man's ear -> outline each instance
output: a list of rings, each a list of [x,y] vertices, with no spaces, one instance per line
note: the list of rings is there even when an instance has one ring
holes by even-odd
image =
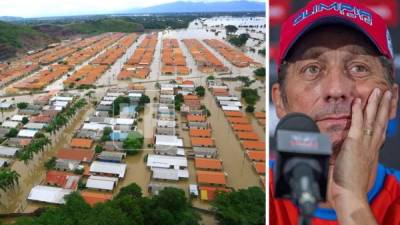
[[[392,88],[392,99],[390,104],[390,108],[389,117],[390,119],[394,119],[396,116],[398,104],[399,96],[399,89],[398,84],[394,84]]]
[[[279,118],[280,118],[284,117],[287,113],[285,106],[283,102],[282,96],[281,89],[280,85],[277,83],[273,84],[271,91],[272,99],[272,100],[276,108],[276,113],[278,117]]]

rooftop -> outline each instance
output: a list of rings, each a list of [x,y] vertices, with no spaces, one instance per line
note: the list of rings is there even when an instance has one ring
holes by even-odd
[[[198,158],[195,158],[195,168],[198,169],[204,169],[221,170],[222,168],[222,161],[218,159],[199,158]]]
[[[197,182],[200,184],[213,184],[222,185],[226,185],[227,181],[226,180],[226,175],[224,172],[208,171],[198,171],[196,172],[197,178]]]

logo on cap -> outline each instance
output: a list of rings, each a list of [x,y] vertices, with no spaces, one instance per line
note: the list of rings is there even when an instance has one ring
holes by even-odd
[[[312,7],[312,12],[307,9],[306,9],[300,12],[298,16],[296,16],[293,22],[294,27],[296,25],[305,19],[313,15],[315,15],[325,11],[335,11],[340,13],[340,14],[353,19],[358,19],[367,24],[371,26],[372,26],[373,22],[371,13],[365,10],[361,9],[358,8],[349,4],[334,2],[330,5],[326,5],[322,3],[317,4]]]

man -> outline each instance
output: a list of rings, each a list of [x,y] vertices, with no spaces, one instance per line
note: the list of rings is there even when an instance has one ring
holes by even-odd
[[[314,119],[321,131],[329,136],[333,147],[328,180],[327,202],[320,204],[313,217],[312,224],[368,225],[373,224],[400,225],[400,173],[386,168],[378,163],[379,150],[384,142],[388,120],[395,117],[398,99],[398,86],[394,81],[393,54],[389,33],[385,22],[375,13],[355,1],[345,0],[317,0],[311,2],[292,16],[282,25],[278,66],[278,83],[274,84],[271,93],[279,119],[291,112],[302,112]],[[273,178],[270,170],[270,225],[293,225],[298,223],[298,210],[291,201],[274,198]]]

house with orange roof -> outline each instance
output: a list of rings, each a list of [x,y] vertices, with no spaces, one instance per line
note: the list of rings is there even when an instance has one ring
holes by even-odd
[[[228,117],[243,117],[245,116],[243,112],[239,111],[224,111],[225,116]]]
[[[229,117],[227,118],[229,122],[229,123],[234,124],[249,124],[249,120],[245,117]]]
[[[45,183],[48,185],[60,187],[67,189],[71,189],[76,190],[78,186],[78,183],[81,177],[81,176],[66,172],[54,170],[51,170],[46,173]]]
[[[104,193],[89,191],[81,191],[80,193],[82,197],[85,201],[87,203],[91,206],[93,206],[97,203],[103,203],[112,199],[113,195],[110,193]]]
[[[251,150],[247,150],[246,153],[248,157],[251,161],[261,162],[265,162],[266,158],[266,154],[265,151],[259,151]]]
[[[253,131],[253,127],[249,124],[232,124],[232,127],[235,132],[237,131],[242,132],[251,132]]]
[[[234,133],[236,134],[236,136],[240,139],[238,140],[243,140],[258,141],[259,139],[258,135],[254,132],[245,132],[247,131],[243,132],[239,131]]]
[[[213,147],[215,146],[214,141],[213,139],[209,138],[194,137],[190,137],[190,139],[192,147]]]
[[[206,121],[206,117],[202,115],[196,115],[188,114],[187,117],[187,121],[190,122],[204,122]]]
[[[253,162],[253,165],[257,173],[262,175],[265,174],[266,169],[265,166],[265,162]]]
[[[210,138],[211,136],[211,129],[204,129],[190,128],[189,132],[189,136],[192,137],[197,137]]]
[[[222,161],[218,159],[199,158],[198,158],[195,158],[195,168],[199,170],[214,170],[221,171],[222,169]]]
[[[56,157],[62,159],[77,160],[81,162],[89,163],[93,161],[94,156],[95,152],[93,150],[83,149],[62,149],[58,151]]]
[[[74,148],[82,148],[89,149],[91,148],[93,144],[93,140],[92,139],[78,138],[73,138],[71,141],[70,146]]]
[[[200,184],[211,185],[224,186],[227,184],[226,175],[224,172],[212,171],[200,171],[200,170],[196,172],[197,179],[197,183]]]
[[[200,195],[200,199],[204,201],[209,201],[214,200],[218,192],[230,192],[231,190],[231,189],[220,187],[205,186],[201,186],[199,187]]]
[[[263,141],[244,141],[243,140],[242,145],[245,150],[252,150],[265,151],[265,142]]]

